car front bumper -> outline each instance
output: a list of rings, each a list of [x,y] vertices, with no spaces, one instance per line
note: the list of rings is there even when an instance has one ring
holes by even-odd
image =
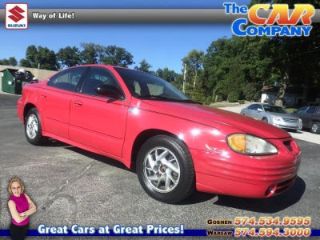
[[[294,184],[299,166],[300,162],[300,149],[292,139],[283,139],[279,140],[272,140],[272,143],[277,146],[279,153],[275,155],[263,156],[249,156],[236,153],[232,151],[209,152],[207,151],[192,150],[191,153],[194,159],[196,175],[196,187],[198,191],[243,197],[254,198],[267,198],[279,194],[288,189]]]
[[[274,126],[285,129],[300,130],[302,129],[302,121],[297,120],[296,122],[292,122],[280,121],[282,122],[276,121],[278,122],[273,121],[272,124]]]
[[[17,101],[17,115],[20,120],[20,121],[24,122],[23,115],[24,108],[22,98],[20,97]]]

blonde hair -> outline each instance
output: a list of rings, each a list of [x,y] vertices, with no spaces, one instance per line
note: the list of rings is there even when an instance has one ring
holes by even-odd
[[[23,182],[19,177],[15,176],[13,177],[9,180],[7,189],[10,195],[14,194],[13,193],[11,189],[13,183],[15,182],[19,183],[19,184],[21,187],[21,193],[24,193],[25,187],[24,183]]]

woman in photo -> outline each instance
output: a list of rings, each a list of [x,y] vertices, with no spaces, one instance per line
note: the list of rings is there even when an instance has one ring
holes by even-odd
[[[25,187],[21,179],[17,177],[14,177],[9,180],[8,187],[8,191],[10,196],[9,198],[8,205],[9,209],[12,219],[11,223],[10,228],[11,239],[16,240],[22,240],[26,237],[29,225],[29,216],[36,212],[36,207],[31,199],[25,192]]]

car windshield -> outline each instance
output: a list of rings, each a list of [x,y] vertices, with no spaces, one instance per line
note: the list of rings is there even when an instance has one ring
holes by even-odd
[[[168,82],[158,77],[151,74],[140,71],[132,70],[124,68],[116,67],[115,68],[122,78],[132,95],[138,98],[144,99],[157,100],[171,101],[188,102],[194,102],[189,99],[181,92]]]
[[[264,108],[266,112],[282,113],[287,113],[282,107],[276,106],[267,105],[263,105]]]

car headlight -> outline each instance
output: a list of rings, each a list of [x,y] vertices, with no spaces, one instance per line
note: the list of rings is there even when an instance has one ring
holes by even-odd
[[[275,146],[269,143],[263,139],[251,135],[245,134],[232,134],[227,137],[227,141],[230,148],[237,152],[244,154],[253,155],[262,155],[275,154],[278,152]]]
[[[303,126],[302,118],[301,120],[299,117],[298,122],[298,126],[299,130],[302,130]]]

